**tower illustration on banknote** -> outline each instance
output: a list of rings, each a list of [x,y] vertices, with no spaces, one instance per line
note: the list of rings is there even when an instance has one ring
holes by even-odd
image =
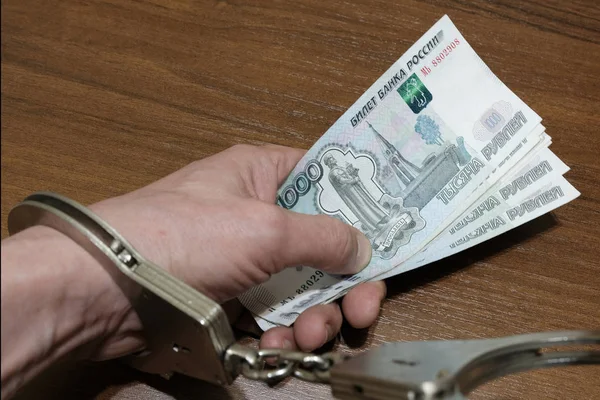
[[[439,151],[428,154],[419,166],[409,160],[391,143],[383,136],[369,123],[368,124],[381,148],[388,164],[403,189],[398,195],[403,198],[405,207],[415,207],[420,210],[442,189],[459,170],[464,165],[472,158],[462,137],[455,138],[456,145],[443,140],[439,128],[434,119],[428,116],[423,115],[418,117],[414,130],[426,145],[435,144],[440,147]]]

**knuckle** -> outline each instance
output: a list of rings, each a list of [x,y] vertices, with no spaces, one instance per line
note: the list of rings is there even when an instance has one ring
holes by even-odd
[[[246,144],[237,144],[230,148],[232,153],[230,156],[239,164],[243,164],[251,170],[255,170],[261,165],[262,165],[265,159],[268,158],[269,152],[264,150],[263,146],[258,146]]]
[[[270,143],[266,143],[259,146],[260,149],[268,151],[274,150],[278,150],[284,147],[282,146]]]
[[[258,148],[257,146],[246,144],[236,144],[229,148],[230,156],[238,158],[236,157],[252,156],[257,152]]]
[[[236,144],[231,147],[231,150],[237,152],[241,152],[250,151],[256,148],[255,146],[247,144]]]

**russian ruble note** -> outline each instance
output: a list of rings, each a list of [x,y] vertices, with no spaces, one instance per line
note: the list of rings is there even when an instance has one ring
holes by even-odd
[[[508,231],[549,212],[577,198],[580,194],[564,177],[560,176],[548,181],[542,186],[537,186],[526,196],[517,196],[522,201],[516,202],[517,198],[512,199],[512,206],[507,208],[500,214],[459,237],[454,242],[445,243],[446,247],[441,249],[441,253],[435,254],[437,248],[430,252],[423,265],[430,263],[467,249]]]
[[[480,194],[481,190],[476,191],[471,197],[477,199],[473,202],[470,200],[465,202],[469,206],[442,231],[434,238],[418,253],[405,262],[381,275],[371,279],[376,280],[384,279],[423,265],[420,261],[416,261],[424,258],[421,253],[429,252],[431,247],[435,247],[439,241],[456,231],[456,225],[469,218],[470,213],[476,213],[473,209],[480,208],[490,196],[497,196],[496,192],[502,187],[535,166],[541,156],[548,161],[551,171],[556,172],[561,175],[568,171],[568,167],[548,149],[551,143],[551,138],[544,132],[540,130],[541,125],[534,130],[542,133],[537,140],[531,140],[525,139],[518,148],[513,152],[513,156],[518,152],[522,152],[522,158],[508,157],[504,161],[503,169],[505,174],[500,176],[499,180],[493,185],[487,188],[483,195],[477,196],[472,196]],[[499,210],[495,206],[494,210]]]
[[[511,175],[516,170],[527,164],[529,157],[544,148],[547,148],[551,143],[551,138],[545,132],[545,127],[539,123],[525,139],[519,144],[499,163],[498,167],[491,172],[490,176],[463,201],[463,207],[456,208],[453,213],[448,217],[448,221],[452,221],[460,216],[464,210],[477,202],[479,198],[483,196],[489,191],[494,190],[494,186],[498,185],[503,177]],[[437,230],[431,235],[428,242],[435,240],[439,235],[443,234],[448,224],[438,226]],[[427,243],[422,244],[427,246]]]
[[[494,173],[504,170],[509,177],[498,175],[502,178],[484,194],[477,202],[481,202],[486,198],[494,193],[500,186],[505,184],[513,175],[518,174],[521,170],[526,171],[538,159],[537,154],[547,148],[551,143],[551,137],[544,133],[544,128],[540,123],[528,137],[507,156],[500,166]],[[421,261],[425,258],[421,253],[424,251],[421,251],[402,264],[385,273],[381,276],[370,279],[373,280],[381,280],[418,267],[426,264]],[[542,155],[551,162],[551,169],[559,174],[563,174],[568,169],[552,152]],[[280,325],[264,320],[254,313],[254,316],[261,329],[266,330],[272,327]],[[339,292],[333,297],[324,302],[330,302],[343,295],[345,292]],[[438,256],[437,259],[444,258],[443,254],[436,252]],[[452,252],[448,249],[448,256]],[[524,157],[519,159],[517,155]]]
[[[541,118],[504,85],[487,67],[448,18],[444,16],[358,99],[317,142],[295,168],[279,192],[278,205],[300,213],[330,215],[356,227],[370,239],[373,247],[373,260],[362,272],[350,277],[334,276],[306,267],[285,270],[239,297],[241,302],[256,315],[274,323],[290,325],[301,311],[314,304],[330,301],[357,284],[379,276],[406,261],[442,232],[454,220],[502,176],[500,171],[507,162],[515,163],[527,152],[519,150],[527,143],[543,140]]]
[[[529,216],[533,213],[538,216],[551,211],[578,196],[579,192],[567,184],[563,176],[569,169],[550,149],[544,148],[529,159],[527,165],[523,166],[512,175],[504,178],[482,197],[447,228],[446,232],[434,240],[424,249],[401,265],[373,279],[382,280],[450,256],[516,227],[530,220]],[[539,215],[539,210],[545,211]]]
[[[475,206],[466,211],[461,217],[452,223],[445,233],[437,238],[426,248],[399,266],[373,279],[380,280],[426,265],[452,255],[488,240],[550,211],[576,198],[579,194],[562,176],[570,169],[546,146],[529,155],[526,165],[517,165],[517,169],[509,176],[504,177],[495,186],[479,199]],[[261,329],[266,330],[279,325],[265,320],[255,315],[256,320]]]

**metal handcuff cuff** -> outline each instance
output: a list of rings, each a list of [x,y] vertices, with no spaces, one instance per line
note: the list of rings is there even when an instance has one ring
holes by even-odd
[[[139,370],[167,377],[176,373],[221,385],[231,384],[239,374],[251,379],[273,382],[291,376],[304,380],[331,384],[334,397],[345,399],[462,399],[477,386],[500,376],[532,369],[575,364],[600,364],[600,350],[570,351],[542,351],[546,348],[576,344],[600,344],[600,331],[572,331],[539,333],[484,340],[446,341],[427,341],[388,343],[355,356],[345,356],[337,352],[320,355],[277,349],[256,350],[236,343],[227,317],[220,305],[145,259],[116,231],[88,209],[65,197],[49,192],[38,192],[28,197],[11,211],[8,218],[9,233],[14,234],[34,225],[45,225],[60,231],[83,247],[103,264],[131,301],[143,324],[148,346],[142,353],[127,357],[125,361]],[[265,364],[265,359],[276,360]]]

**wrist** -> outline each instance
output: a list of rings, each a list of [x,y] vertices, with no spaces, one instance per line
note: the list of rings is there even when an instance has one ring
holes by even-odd
[[[72,240],[51,228],[37,225],[2,241],[2,379],[3,392],[30,379],[52,362],[67,356],[78,359],[91,357],[109,339],[120,335],[125,337],[124,332],[142,330],[128,300],[101,265],[89,254]]]
[[[167,207],[159,209],[151,203],[146,202],[135,195],[136,191],[122,196],[110,198],[87,207],[114,229],[123,237],[146,259],[167,270],[169,265],[172,252],[168,244],[173,238],[172,230],[164,226],[164,211]]]

